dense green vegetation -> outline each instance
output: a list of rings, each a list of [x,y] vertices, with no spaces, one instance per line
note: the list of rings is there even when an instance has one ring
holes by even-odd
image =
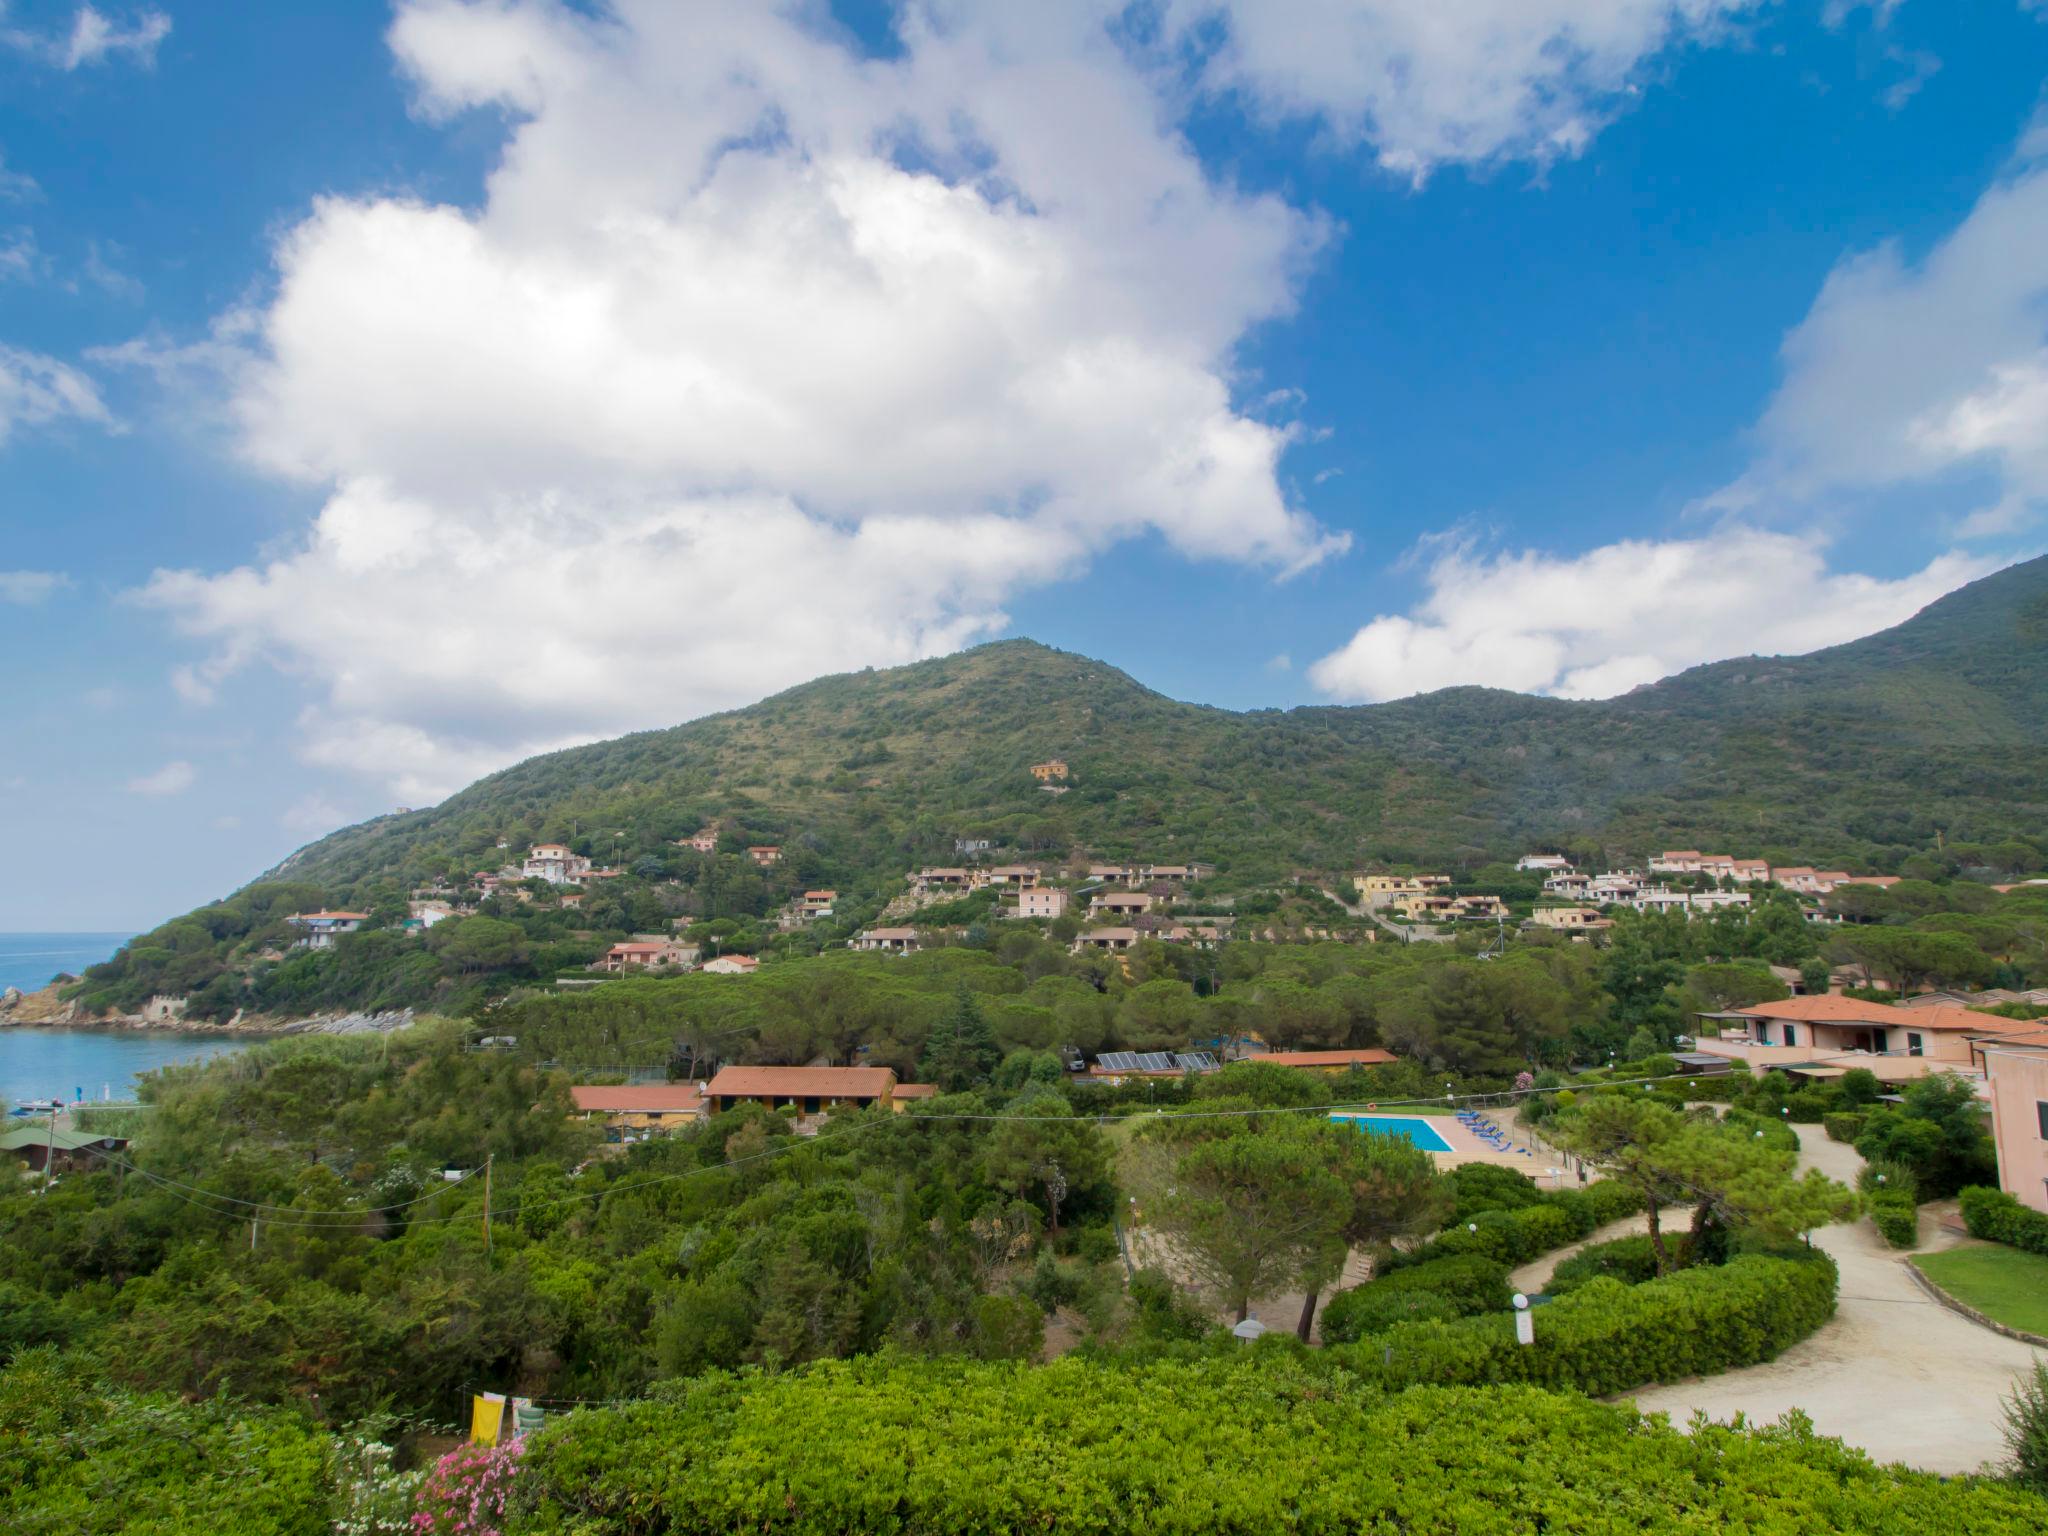
[[[1004,857],[1206,862],[1215,872],[1189,892],[1189,912],[1235,917],[1247,932],[1362,934],[1368,928],[1316,892],[1372,865],[1443,867],[1525,912],[1541,883],[1502,862],[1530,846],[1559,847],[1600,868],[1674,844],[1902,874],[1899,886],[1843,894],[1852,925],[1827,936],[1825,958],[1896,986],[2020,984],[2048,979],[2048,887],[2001,898],[1988,887],[2048,868],[2042,787],[2032,765],[2043,737],[2048,559],[1987,577],[1886,634],[1803,658],[1720,663],[1600,704],[1463,689],[1367,708],[1237,714],[1165,700],[1109,667],[1019,640],[899,669],[823,679],[728,715],[538,758],[487,778],[433,809],[380,818],[312,844],[243,892],[165,925],[91,973],[77,995],[92,1007],[134,1009],[155,994],[190,997],[194,1018],[408,1005],[451,1011],[581,966],[614,940],[676,928],[700,944],[779,958],[828,950],[877,917],[910,868],[957,862],[955,838],[987,838]],[[568,907],[538,880],[483,900],[475,916],[408,937],[404,901],[416,889],[473,898],[472,880],[554,840],[621,871]],[[370,929],[321,954],[285,954],[287,912],[324,905],[370,912]],[[1785,929],[1729,955],[1781,965],[1820,962],[1823,944]],[[806,888],[838,890],[834,917],[784,932],[773,916]],[[1002,926],[980,896],[931,914],[986,946]],[[1757,1001],[1755,972],[1704,978],[1689,1000]],[[1027,767],[1056,754],[1072,767],[1066,794],[1047,795]],[[677,845],[706,826],[718,829],[712,853]],[[759,869],[745,849],[773,843],[782,861]]]
[[[1883,1471],[1796,1426],[1750,1434],[1707,1428],[1690,1439],[1622,1409],[1520,1388],[1430,1389],[1386,1395],[1300,1364],[1254,1361],[1106,1371],[1076,1362],[1033,1371],[978,1366],[923,1373],[885,1362],[817,1370],[796,1377],[709,1380],[658,1402],[579,1417],[544,1435],[530,1453],[535,1505],[513,1532],[936,1531],[1038,1529],[1175,1533],[1213,1531],[1668,1531],[1735,1528],[1782,1533],[1881,1529],[2011,1533],[2036,1528],[2043,1507],[2023,1493]]]

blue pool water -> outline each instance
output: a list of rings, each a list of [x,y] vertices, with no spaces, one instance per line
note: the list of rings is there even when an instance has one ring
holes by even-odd
[[[1360,1130],[1380,1135],[1403,1136],[1424,1150],[1432,1152],[1451,1152],[1453,1147],[1424,1119],[1418,1117],[1339,1114],[1330,1118],[1351,1124]]]

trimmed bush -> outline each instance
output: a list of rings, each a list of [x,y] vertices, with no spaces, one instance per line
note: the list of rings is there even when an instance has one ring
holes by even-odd
[[[1961,1212],[1967,1229],[1972,1236],[2013,1246],[2032,1253],[2048,1255],[2048,1216],[2030,1209],[2009,1193],[1981,1186],[1964,1188],[1960,1198]]]
[[[1867,1117],[1863,1112],[1844,1110],[1825,1115],[1822,1122],[1826,1134],[1831,1141],[1853,1145],[1863,1131]]]
[[[1689,1435],[1621,1407],[1517,1387],[1380,1394],[1311,1358],[1235,1358],[1117,1370],[1070,1358],[1038,1368],[876,1357],[783,1373],[693,1378],[658,1400],[567,1414],[529,1442],[522,1474],[525,1507],[507,1522],[511,1536],[615,1532],[670,1536],[747,1531],[816,1536],[855,1531],[910,1533],[1028,1531],[1169,1536],[1256,1532],[1630,1531],[1645,1536],[1718,1530],[1784,1533],[1943,1531],[1944,1536],[2037,1536],[2048,1504],[2019,1487],[1888,1469],[1804,1428],[1737,1429],[1706,1424]]]
[[[1783,1117],[1793,1123],[1804,1124],[1821,1124],[1825,1116],[1835,1105],[1834,1097],[1822,1092],[1810,1090],[1794,1092],[1787,1100],[1788,1115]]]
[[[1507,1265],[1475,1253],[1440,1258],[1394,1271],[1333,1296],[1323,1312],[1321,1331],[1325,1343],[1348,1343],[1401,1322],[1459,1318],[1489,1311],[1503,1311],[1511,1304]]]
[[[1874,1224],[1890,1246],[1896,1248],[1911,1248],[1918,1245],[1918,1208],[1912,1192],[1887,1190],[1868,1197],[1868,1205]]]
[[[1454,1255],[1477,1254],[1512,1267],[1586,1236],[1602,1226],[1643,1209],[1643,1198],[1634,1188],[1608,1179],[1578,1190],[1542,1191],[1513,1170],[1501,1170],[1520,1180],[1534,1199],[1518,1208],[1483,1210],[1457,1221],[1420,1248],[1390,1257],[1385,1267],[1391,1272]]]
[[[1603,1396],[1767,1361],[1820,1326],[1835,1312],[1835,1270],[1823,1254],[1807,1260],[1743,1257],[1720,1267],[1687,1270],[1633,1287],[1599,1277],[1536,1312],[1534,1346],[1517,1344],[1511,1319],[1501,1315],[1399,1325],[1331,1352],[1368,1381],[1394,1388],[1431,1384],[1527,1383]]]
[[[1569,1294],[1595,1278],[1612,1278],[1630,1286],[1656,1279],[1655,1255],[1647,1233],[1593,1245],[1559,1264],[1545,1288],[1546,1294],[1555,1297]],[[1687,1244],[1683,1234],[1665,1234],[1665,1248],[1674,1268],[1684,1267]]]
[[[1786,1122],[1791,1117],[1778,1115],[1775,1111],[1766,1115],[1739,1108],[1730,1108],[1723,1118],[1723,1123],[1751,1133],[1762,1130],[1765,1144],[1786,1151],[1798,1152],[1799,1147],[1798,1137]]]

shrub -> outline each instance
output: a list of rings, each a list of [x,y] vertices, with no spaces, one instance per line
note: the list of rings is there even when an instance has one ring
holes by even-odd
[[[1092,1225],[1079,1228],[1075,1240],[1076,1253],[1085,1263],[1096,1264],[1112,1261],[1118,1257],[1119,1251],[1114,1229],[1107,1225]]]
[[[1522,1382],[1602,1396],[1769,1360],[1822,1325],[1835,1311],[1835,1273],[1831,1262],[1819,1255],[1805,1260],[1743,1257],[1722,1267],[1686,1270],[1633,1287],[1608,1278],[1595,1278],[1536,1313],[1534,1346],[1518,1345],[1510,1318],[1497,1316],[1398,1325],[1333,1352],[1350,1369],[1383,1386]]]
[[[1596,1278],[1613,1278],[1631,1286],[1657,1278],[1655,1255],[1647,1234],[1621,1238],[1590,1246],[1558,1265],[1545,1289],[1548,1296],[1557,1297],[1569,1293]],[[1676,1267],[1683,1267],[1685,1260],[1685,1239],[1667,1234],[1665,1240],[1666,1250]]]
[[[2022,1377],[2003,1405],[2003,1434],[2011,1454],[2007,1471],[2017,1482],[2048,1494],[2048,1363],[2036,1359],[2030,1375]]]
[[[1779,1115],[1774,1111],[1767,1115],[1740,1108],[1731,1108],[1724,1117],[1724,1124],[1739,1128],[1748,1133],[1763,1132],[1765,1144],[1780,1150],[1797,1152],[1799,1148],[1798,1138],[1786,1122],[1789,1117]]]
[[[1813,1090],[1801,1090],[1791,1095],[1787,1101],[1788,1115],[1781,1117],[1797,1124],[1821,1124],[1829,1111],[1834,1107],[1835,1101],[1831,1095]]]
[[[1260,1357],[1250,1350],[1236,1357],[1115,1369],[1071,1358],[1038,1369],[883,1357],[821,1364],[788,1374],[698,1377],[656,1400],[570,1414],[536,1438],[529,1452],[533,1505],[512,1527],[517,1536],[622,1530],[664,1536],[749,1530],[799,1536],[844,1532],[1054,1531],[1186,1536],[1258,1531],[1630,1530],[1643,1536],[1730,1529],[1809,1533],[1940,1530],[1951,1536],[2034,1536],[2045,1506],[2025,1489],[1887,1469],[1798,1425],[1753,1430],[1704,1424],[1689,1435],[1623,1407],[1516,1387],[1381,1394],[1312,1358]]]
[[[417,1493],[414,1527],[423,1536],[498,1536],[522,1461],[526,1442],[515,1437],[498,1446],[460,1445],[436,1460]]]
[[[1332,1297],[1324,1312],[1321,1327],[1325,1343],[1347,1343],[1403,1321],[1464,1317],[1484,1312],[1506,1310],[1510,1301],[1507,1265],[1476,1253],[1438,1258],[1392,1272]]]
[[[1036,1301],[1024,1296],[983,1295],[975,1300],[973,1352],[980,1358],[990,1360],[1032,1360],[1040,1354],[1044,1345],[1044,1315]]]
[[[1863,1131],[1867,1117],[1863,1112],[1845,1110],[1831,1113],[1823,1117],[1822,1125],[1829,1139],[1838,1143],[1853,1145]]]
[[[1961,1212],[1967,1229],[1973,1237],[2009,1245],[2037,1254],[2048,1255],[2048,1216],[2030,1209],[2008,1192],[1972,1185],[1961,1192]]]
[[[1911,1191],[1887,1190],[1869,1197],[1868,1205],[1874,1224],[1889,1245],[1895,1248],[1913,1248],[1918,1242],[1918,1208]]]
[[[1450,1177],[1456,1193],[1455,1220],[1464,1223],[1483,1211],[1517,1209],[1540,1203],[1542,1195],[1530,1179],[1515,1168],[1483,1163],[1467,1163],[1456,1168]]]

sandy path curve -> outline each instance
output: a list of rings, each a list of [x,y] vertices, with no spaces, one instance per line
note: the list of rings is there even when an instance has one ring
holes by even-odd
[[[1967,1472],[2003,1459],[2001,1403],[2021,1373],[2030,1369],[2037,1351],[1972,1323],[1929,1299],[1904,1270],[1905,1259],[1886,1246],[1868,1219],[1821,1230],[1814,1240],[1835,1259],[1841,1274],[1837,1317],[1771,1363],[1629,1394],[1643,1411],[1666,1413],[1680,1426],[1696,1411],[1723,1422],[1740,1413],[1753,1422],[1774,1421],[1796,1407],[1811,1416],[1816,1430],[1863,1449],[1878,1460],[1946,1474]],[[1861,1162],[1852,1148],[1828,1141],[1818,1126],[1793,1126],[1803,1145],[1800,1163],[1852,1183]],[[1937,1251],[1964,1241],[1923,1214],[1920,1252]]]

